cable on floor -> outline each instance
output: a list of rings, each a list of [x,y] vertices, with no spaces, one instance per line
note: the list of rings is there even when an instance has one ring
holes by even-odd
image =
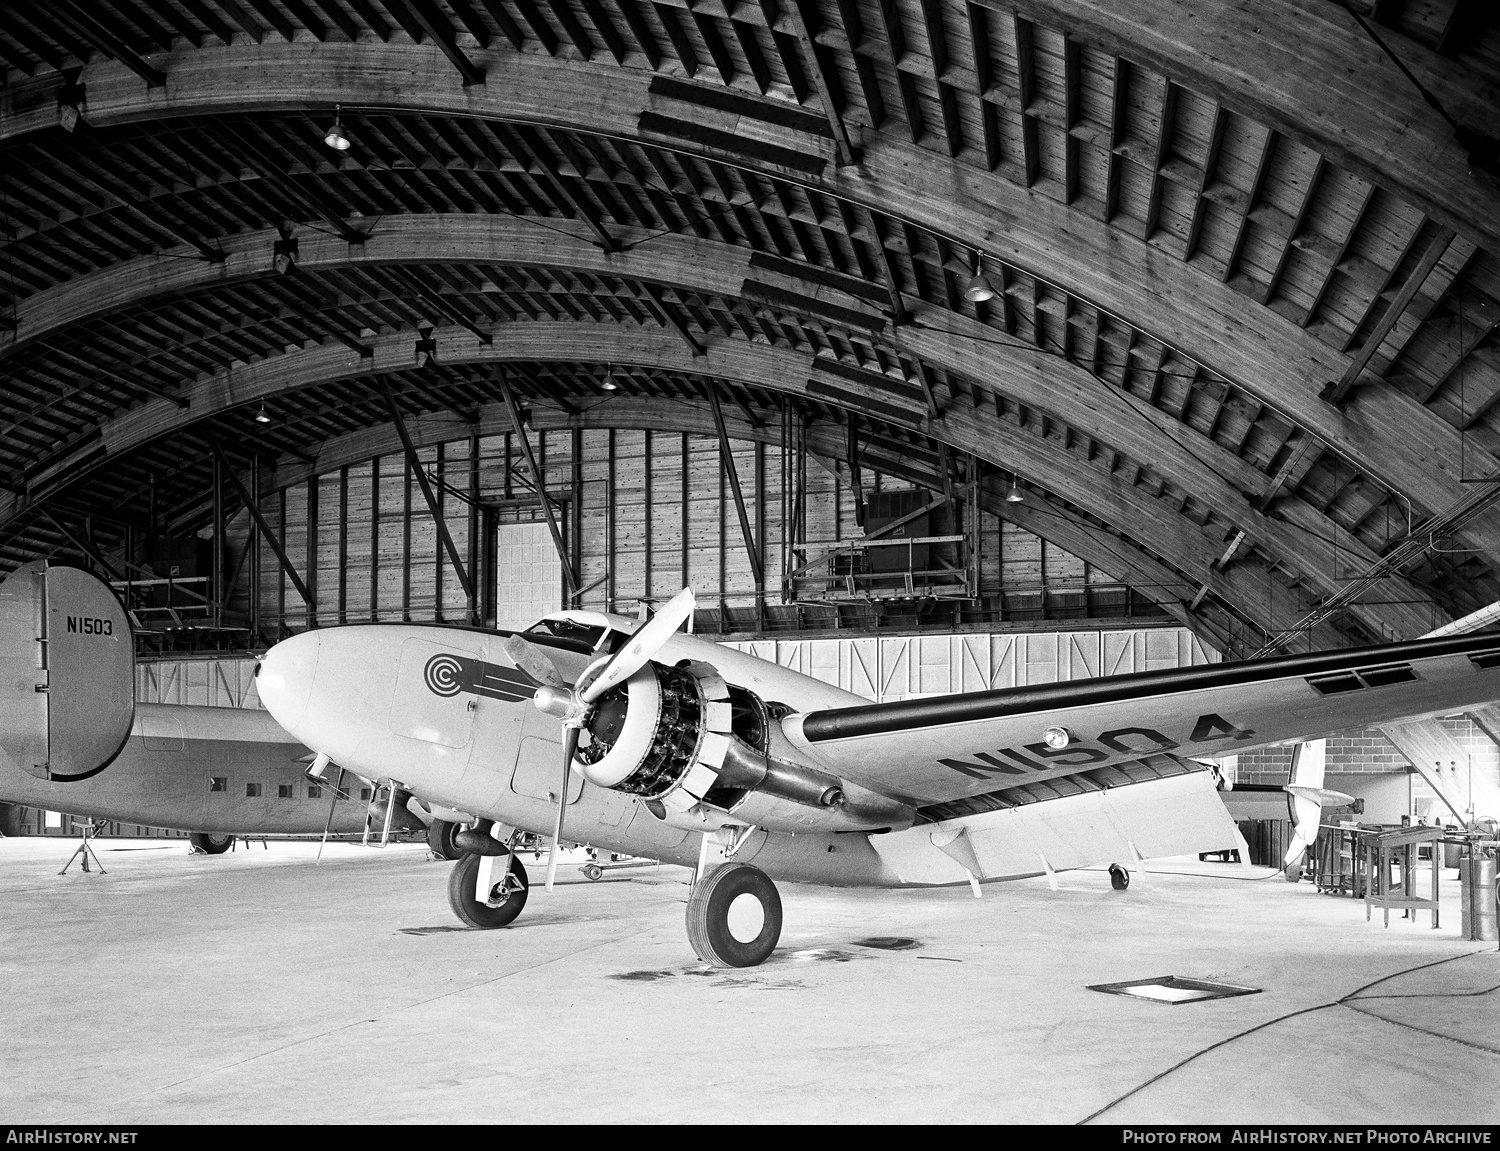
[[[1202,1056],[1245,1037],[1289,1019],[1342,1005],[1370,988],[1393,979],[1488,951],[1484,948],[1426,963],[1379,978],[1358,988],[1337,1000],[1287,1013],[1215,1042],[1193,1053],[1116,1098],[1077,1122],[1077,1125],[1085,1125],[1142,1091]],[[1355,1008],[1361,1014],[1387,1022],[1395,1022]],[[1479,1045],[1462,1040],[1453,1040],[1473,1048]],[[1446,1039],[1454,1038],[1432,1032],[1425,1032]],[[1421,1028],[1411,1027],[1420,1032]]]

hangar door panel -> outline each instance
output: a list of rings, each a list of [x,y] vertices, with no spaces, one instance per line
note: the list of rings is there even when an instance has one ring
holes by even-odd
[[[504,630],[523,630],[543,617],[561,608],[562,575],[560,562],[546,522],[503,525],[497,531],[496,577],[497,581],[497,627]]]

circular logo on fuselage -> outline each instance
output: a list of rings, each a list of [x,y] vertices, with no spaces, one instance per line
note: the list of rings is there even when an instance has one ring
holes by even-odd
[[[456,657],[448,654],[438,654],[429,659],[424,670],[424,678],[427,686],[434,694],[443,697],[453,697],[461,692],[462,665]]]

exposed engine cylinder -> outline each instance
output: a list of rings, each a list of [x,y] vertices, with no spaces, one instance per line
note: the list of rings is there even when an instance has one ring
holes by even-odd
[[[692,766],[703,734],[704,700],[697,679],[689,669],[648,663],[624,684],[610,690],[598,700],[588,726],[589,744],[581,746],[576,758],[586,778],[597,785],[652,799],[664,797]]]

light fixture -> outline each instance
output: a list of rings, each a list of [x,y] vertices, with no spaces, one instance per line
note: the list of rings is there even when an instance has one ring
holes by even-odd
[[[272,418],[268,412],[263,402],[254,417],[255,422],[262,424],[268,424],[272,422]]]
[[[614,391],[618,390],[618,383],[616,382],[612,366],[610,364],[606,376],[600,386],[607,391]]]
[[[325,144],[332,149],[342,152],[349,150],[352,145],[352,141],[345,132],[341,123],[341,107],[336,104],[336,113],[335,120],[323,138]]]
[[[1059,750],[1066,748],[1071,742],[1073,737],[1071,732],[1066,728],[1053,726],[1043,730],[1043,740],[1050,749]]]
[[[1024,494],[1019,488],[1017,480],[1013,476],[1012,486],[1010,490],[1004,498],[1005,502],[1010,503],[1019,503],[1024,501]]]
[[[988,301],[994,298],[996,294],[994,289],[983,272],[982,263],[982,258],[976,249],[975,254],[975,274],[969,281],[964,291],[964,298],[971,303],[980,303]]]

